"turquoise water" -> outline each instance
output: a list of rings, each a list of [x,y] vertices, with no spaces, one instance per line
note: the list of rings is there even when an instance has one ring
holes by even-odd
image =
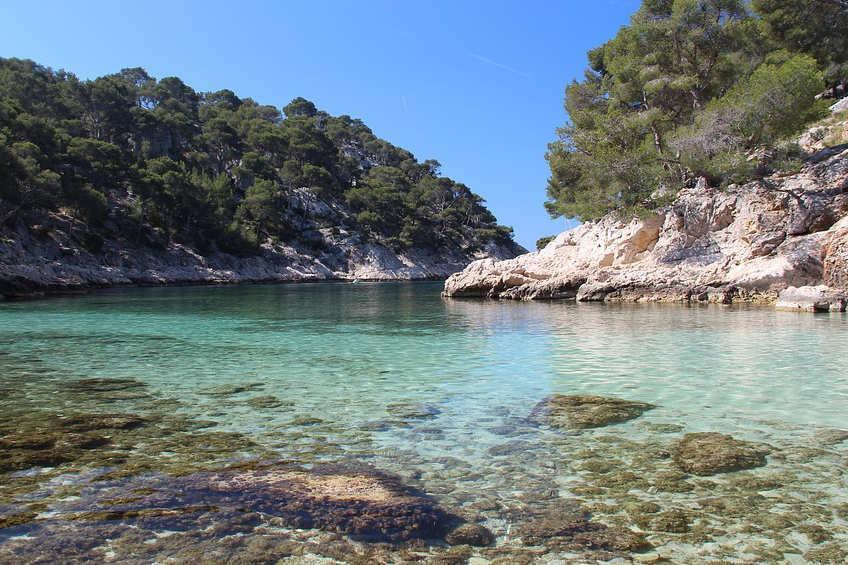
[[[166,411],[220,432],[237,432],[256,445],[225,458],[277,457],[303,464],[356,458],[397,474],[449,506],[470,509],[498,536],[498,546],[514,546],[515,509],[555,497],[580,497],[603,523],[623,525],[645,533],[660,555],[683,561],[718,558],[746,561],[780,558],[799,561],[848,547],[845,445],[818,440],[832,428],[848,428],[848,374],[843,366],[848,324],[845,314],[805,315],[755,307],[538,303],[442,300],[440,283],[382,283],[137,289],[104,291],[80,297],[0,304],[0,405],[9,419],[23,410],[134,412]],[[586,459],[606,458],[626,469],[643,454],[696,431],[717,431],[774,447],[766,468],[703,479],[685,478],[685,492],[665,492],[640,483],[630,489],[614,488],[584,468]],[[633,421],[578,433],[528,425],[524,418],[539,401],[552,393],[604,395],[648,402],[659,406]],[[633,524],[623,504],[648,500],[685,511],[708,531],[709,542],[691,534],[664,532]],[[125,378],[143,382],[155,405],[138,398],[90,398],[63,394],[63,383],[92,378]],[[709,496],[744,497],[756,494],[773,502],[737,516],[706,512],[703,502]],[[763,514],[780,515],[802,511],[815,518],[772,527],[756,522]],[[779,479],[779,487],[744,492],[739,476]],[[668,473],[667,462],[641,463],[639,475]],[[828,529],[829,537],[818,541],[803,528],[812,524]],[[420,417],[398,416],[398,403],[427,413]],[[265,407],[247,403],[252,397],[277,397]],[[222,391],[221,385],[248,385],[245,390]]]

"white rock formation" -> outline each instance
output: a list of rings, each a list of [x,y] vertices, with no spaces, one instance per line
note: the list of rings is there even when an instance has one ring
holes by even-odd
[[[671,205],[648,217],[623,222],[611,215],[560,234],[542,250],[505,261],[482,260],[451,276],[445,283],[445,295],[521,299],[575,298],[581,301],[613,300],[628,301],[706,301],[728,303],[734,301],[775,301],[783,289],[827,284],[844,290],[848,280],[848,149],[827,149],[813,156],[804,170],[797,174],[772,176],[763,180],[723,190],[701,186],[681,191]]]
[[[825,285],[818,286],[790,287],[781,292],[775,305],[777,309],[791,311],[822,312],[845,312],[848,301],[848,293],[833,289]]]

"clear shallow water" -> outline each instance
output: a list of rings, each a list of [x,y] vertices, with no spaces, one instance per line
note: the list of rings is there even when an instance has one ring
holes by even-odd
[[[63,383],[89,378],[129,378],[145,383],[159,410],[182,416],[219,432],[239,432],[258,446],[232,457],[274,456],[304,464],[355,458],[393,472],[450,506],[469,509],[499,536],[499,547],[517,543],[511,533],[520,509],[578,495],[603,522],[643,530],[661,555],[684,560],[716,558],[755,561],[779,557],[797,561],[816,556],[815,551],[848,548],[845,465],[846,445],[818,441],[825,429],[848,428],[848,377],[843,360],[848,334],[846,315],[801,315],[760,308],[709,306],[526,303],[441,300],[439,283],[333,284],[118,290],[78,297],[0,305],[0,406],[9,417],[22,409],[145,412],[143,399],[104,399],[63,395]],[[681,478],[669,493],[658,487],[657,477],[670,472],[667,460],[645,462],[638,458],[672,443],[685,432],[716,431],[774,446],[776,453],[762,469],[704,479]],[[538,402],[552,393],[605,395],[653,403],[659,407],[630,422],[578,433],[529,426],[524,419]],[[658,531],[622,509],[628,502],[648,501],[690,513],[692,525],[707,529],[700,540],[692,533]],[[707,496],[723,496],[741,500],[756,494],[772,502],[734,516],[704,509]],[[624,486],[586,464],[601,459],[615,462],[619,474],[631,468],[643,479]],[[812,517],[789,524],[757,524],[758,517],[800,512]],[[780,481],[777,488],[739,485],[740,475]],[[431,417],[399,416],[396,404],[411,404]],[[818,524],[832,533],[819,543],[803,527]],[[274,395],[279,405],[256,406],[247,400]],[[222,394],[221,385],[250,385],[247,390]],[[542,553],[536,559],[556,559],[556,553]]]

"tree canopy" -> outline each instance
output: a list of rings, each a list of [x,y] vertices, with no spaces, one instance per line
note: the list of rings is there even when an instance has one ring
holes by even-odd
[[[815,99],[829,85],[844,82],[848,52],[845,33],[848,4],[839,0],[756,0],[752,5],[741,0],[643,0],[641,7],[613,39],[588,53],[589,65],[582,80],[573,82],[566,88],[565,106],[569,119],[546,154],[551,170],[546,208],[553,217],[566,216],[590,221],[612,211],[628,216],[662,205],[671,193],[703,176],[716,185],[743,180],[769,172],[769,166],[750,158],[751,152],[764,147],[777,148],[775,163],[791,160],[796,151],[783,141],[823,114],[826,104]]]
[[[71,73],[49,69],[29,60],[0,59],[0,206],[6,209],[2,217],[7,223],[37,211],[59,211],[76,216],[105,231],[135,221],[139,235],[151,226],[161,242],[176,241],[211,249],[253,254],[264,242],[297,239],[297,226],[285,225],[290,194],[307,189],[321,199],[350,211],[350,229],[399,249],[415,245],[431,248],[480,246],[490,241],[509,242],[512,230],[498,224],[481,199],[463,185],[440,175],[437,161],[419,162],[411,153],[377,137],[364,123],[348,116],[335,117],[317,109],[312,102],[297,97],[281,110],[237,95],[233,91],[197,92],[177,77],[153,78],[141,67],[82,82]]]

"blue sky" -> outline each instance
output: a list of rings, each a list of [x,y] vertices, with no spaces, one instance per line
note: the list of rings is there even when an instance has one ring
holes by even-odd
[[[5,3],[0,28],[0,56],[27,58],[89,78],[140,65],[157,77],[178,76],[199,91],[230,88],[240,96],[281,107],[297,95],[310,99],[327,112],[361,118],[377,135],[414,152],[419,159],[434,158],[443,164],[442,172],[466,184],[484,197],[501,222],[514,227],[518,241],[530,249],[539,237],[563,230],[565,220],[551,221],[542,207],[548,170],[544,158],[546,146],[565,117],[561,99],[565,84],[584,72],[586,51],[610,38],[638,6],[638,0],[578,1],[390,1],[386,0],[257,2],[179,1],[42,1]]]

